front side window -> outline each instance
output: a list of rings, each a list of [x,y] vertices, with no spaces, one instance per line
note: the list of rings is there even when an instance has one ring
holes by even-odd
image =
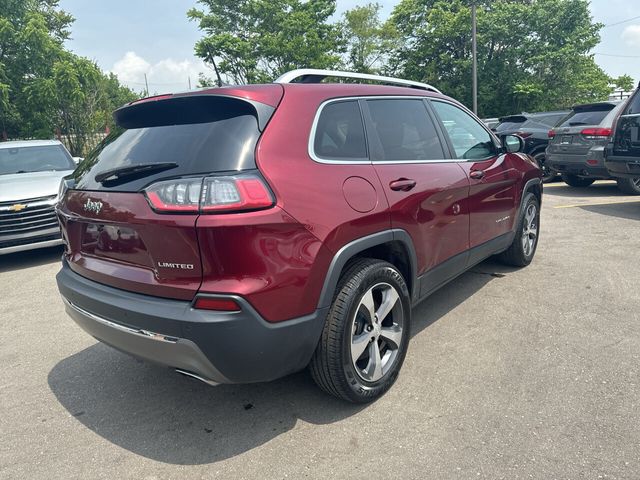
[[[326,105],[322,110],[316,126],[313,149],[316,156],[323,159],[334,160],[367,160],[366,144],[363,124],[359,106],[357,101],[341,101]]]
[[[491,135],[471,116],[463,110],[451,104],[434,100],[432,104],[444,126],[453,146],[456,155],[458,159],[478,160],[485,159],[497,155],[497,148]]]
[[[367,102],[375,131],[380,141],[381,151],[372,156],[372,161],[399,161],[436,160],[445,158],[442,145],[434,124],[429,116],[422,100],[418,99],[384,99],[382,100],[371,100]]]

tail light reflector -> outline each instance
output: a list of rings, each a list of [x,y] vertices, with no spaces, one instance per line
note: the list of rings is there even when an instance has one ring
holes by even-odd
[[[581,134],[586,137],[592,139],[602,137],[609,137],[612,133],[612,128],[586,128],[581,131]]]
[[[157,212],[170,213],[225,213],[261,209],[270,207],[275,203],[272,194],[262,179],[255,174],[245,175],[204,177],[180,179],[158,182],[145,189],[145,194],[152,208]]]
[[[197,309],[220,311],[232,312],[241,310],[240,306],[232,299],[228,298],[197,297],[195,301],[193,306]]]
[[[556,134],[555,130],[549,130],[548,135],[548,137],[552,139],[553,138],[557,135]]]

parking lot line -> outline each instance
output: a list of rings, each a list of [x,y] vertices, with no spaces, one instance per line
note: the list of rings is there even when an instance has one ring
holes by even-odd
[[[640,203],[640,200],[635,200],[637,199],[632,200],[619,200],[602,202],[574,204],[564,205],[553,206],[554,209],[573,208],[577,207],[592,206],[599,206],[617,204],[621,204]]]

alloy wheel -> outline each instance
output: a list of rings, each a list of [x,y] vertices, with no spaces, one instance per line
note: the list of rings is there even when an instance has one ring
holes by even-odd
[[[353,320],[350,346],[352,362],[358,375],[367,382],[376,382],[389,372],[397,359],[403,336],[403,321],[404,315],[402,303],[399,294],[395,288],[387,283],[378,283],[372,287],[363,295],[357,308]]]
[[[538,234],[537,213],[537,208],[535,204],[529,204],[526,210],[523,224],[522,241],[523,249],[525,256],[529,257],[533,253]]]

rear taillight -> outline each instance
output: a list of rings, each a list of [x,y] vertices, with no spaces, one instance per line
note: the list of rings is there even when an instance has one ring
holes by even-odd
[[[172,213],[225,213],[270,208],[274,203],[273,196],[262,179],[256,175],[247,175],[204,177],[180,179],[158,182],[145,189],[145,194],[152,208],[157,212]]]
[[[241,309],[234,299],[227,298],[205,297],[197,297],[193,305],[193,308],[198,309],[219,311],[232,312],[240,311]]]
[[[548,135],[548,137],[552,139],[553,138],[556,136],[556,132],[553,130],[549,130]]]
[[[609,137],[612,133],[612,128],[586,128],[581,131],[582,135],[589,139],[595,139],[603,137]]]
[[[517,135],[524,139],[528,138],[528,137],[532,136],[532,133],[528,132],[523,132],[520,131],[515,133],[515,135]]]

